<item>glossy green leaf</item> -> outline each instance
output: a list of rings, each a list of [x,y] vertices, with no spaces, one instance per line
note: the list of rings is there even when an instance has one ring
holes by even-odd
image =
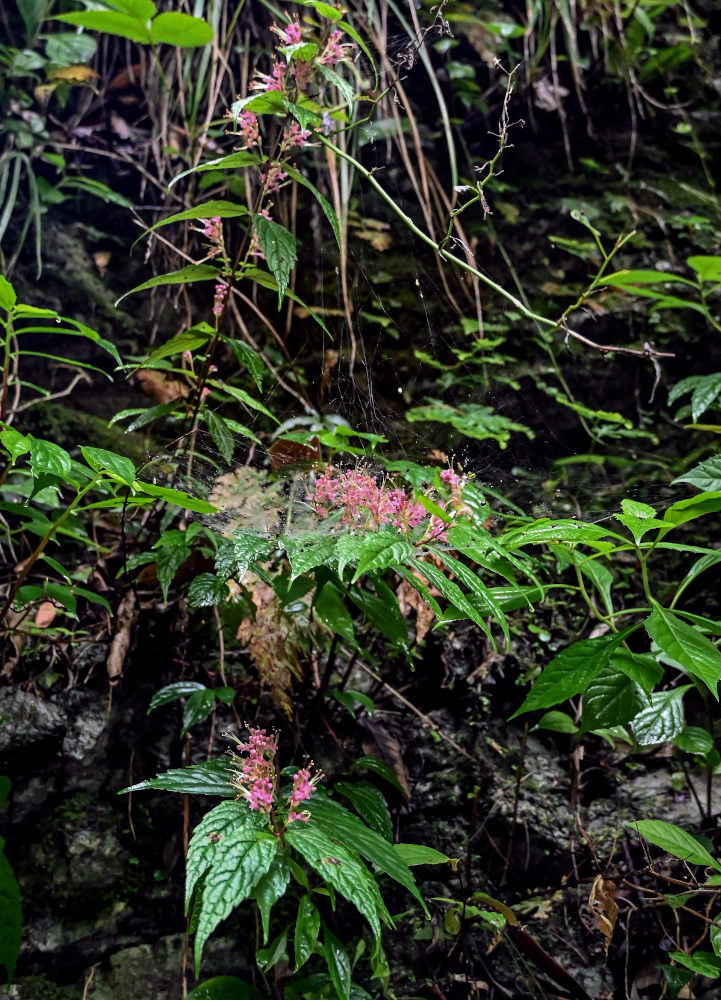
[[[173,683],[162,688],[153,695],[146,713],[148,715],[157,708],[174,701],[187,697],[197,692],[206,690],[206,685],[197,682],[184,681]]]
[[[225,802],[211,810],[195,829],[188,850],[186,882],[186,913],[191,901],[196,884],[203,878],[195,936],[194,953],[196,976],[199,969],[204,943],[216,927],[244,900],[251,896],[259,880],[270,868],[279,848],[279,840],[268,831],[265,816],[250,811],[244,802]],[[266,829],[258,829],[261,823]]]
[[[702,680],[718,701],[718,683],[721,678],[721,654],[714,644],[697,629],[678,618],[673,612],[652,601],[653,611],[644,624],[647,633],[664,653],[680,664],[686,672]]]
[[[215,704],[215,696],[213,690],[208,689],[194,692],[188,699],[184,707],[182,723],[181,736],[184,736],[192,726],[205,720],[213,711]]]
[[[627,824],[648,841],[668,853],[679,859],[690,863],[714,868],[721,872],[721,863],[711,855],[696,837],[673,824],[658,820],[641,820]]]
[[[201,573],[192,580],[188,589],[187,601],[190,608],[210,607],[220,604],[226,600],[229,595],[230,591],[225,580],[211,573]]]
[[[324,925],[323,934],[323,952],[336,993],[340,1000],[349,1000],[351,983],[351,967],[349,957],[338,939]]]
[[[707,514],[718,512],[721,508],[721,492],[717,491],[713,492],[705,491],[697,496],[676,502],[665,511],[663,520],[673,525],[684,523]]]
[[[355,583],[364,573],[374,570],[381,570],[402,564],[413,555],[414,549],[409,540],[395,531],[380,531],[366,533],[359,536],[358,556],[358,564],[351,583]]]
[[[621,648],[616,650],[611,661],[612,666],[637,683],[648,696],[663,677],[663,668],[652,655],[632,653],[627,650]]]
[[[365,617],[393,644],[404,650],[408,648],[408,626],[400,611],[398,600],[394,592],[381,580],[377,578],[374,581],[375,594],[363,589],[352,588],[349,595],[351,599],[362,612]]]
[[[345,641],[352,648],[356,648],[357,644],[355,636],[355,632],[352,619],[340,593],[331,583],[326,583],[316,596],[313,606],[315,614],[325,627]]]
[[[717,958],[721,958],[721,912],[715,914],[714,918],[714,924],[709,927],[709,939]]]
[[[632,626],[619,633],[612,633],[594,638],[581,640],[568,647],[551,660],[536,680],[532,689],[521,706],[510,718],[514,718],[529,711],[548,708],[584,691],[610,661],[616,649],[634,630],[636,626]]]
[[[220,199],[201,203],[193,207],[171,215],[157,222],[144,231],[140,239],[159,228],[176,222],[198,220],[204,220],[212,218],[235,218],[249,213],[244,205]]]
[[[127,486],[132,487],[135,479],[136,471],[132,462],[124,457],[103,449],[92,447],[81,446],[80,451],[88,465],[95,471],[103,471],[111,474],[111,476]]]
[[[495,413],[491,407],[474,404],[460,404],[454,407],[440,401],[431,399],[427,405],[412,408],[406,412],[406,419],[410,422],[424,422],[431,421],[449,424],[466,436],[480,440],[492,439],[497,441],[501,448],[505,448],[510,440],[510,435],[515,432],[524,433],[528,438],[533,438],[533,432],[524,425],[513,421],[506,417]]]
[[[359,853],[373,864],[375,868],[383,872],[407,889],[425,909],[425,904],[409,869],[399,858],[388,841],[367,826],[352,813],[336,801],[321,793],[314,796],[310,808],[314,824],[325,832],[328,836],[342,839],[343,843]]]
[[[404,790],[393,771],[385,762],[374,756],[368,755],[356,759],[351,767],[351,772],[367,770],[380,776],[394,787],[399,792],[405,795]]]
[[[314,532],[307,535],[297,536],[282,536],[281,540],[291,566],[291,578],[294,579],[319,566],[328,565],[332,562],[335,550],[336,541],[333,536],[320,532]]]
[[[137,480],[134,485],[138,491],[176,505],[184,509],[203,514],[209,514],[216,513],[218,509],[215,505],[173,488],[164,487]]]
[[[87,29],[124,38],[136,43],[149,44],[151,40],[150,30],[146,19],[141,19],[115,10],[89,10],[58,15],[52,19]]]
[[[221,456],[227,464],[231,464],[235,448],[235,443],[233,435],[223,418],[218,414],[210,410],[206,410],[204,416],[204,420],[207,426],[212,439]]]
[[[234,976],[216,976],[200,984],[188,993],[186,1000],[263,1000],[262,996],[254,986]]]
[[[381,922],[392,923],[375,881],[356,853],[343,844],[337,843],[338,829],[328,835],[316,820],[317,801],[311,802],[311,819],[307,822],[296,821],[288,826],[285,835],[286,842],[303,857],[322,879],[354,905],[367,920],[375,936],[380,936]]]
[[[283,852],[279,852],[274,859],[270,867],[257,883],[253,894],[260,912],[263,931],[263,943],[268,944],[270,915],[273,905],[285,894],[290,878],[290,870],[287,858]]]
[[[679,586],[674,597],[674,603],[677,603],[681,595],[685,590],[696,578],[709,569],[721,562],[721,550],[717,550],[708,553],[697,560],[691,567]]]
[[[603,526],[568,519],[556,520],[552,521],[545,518],[541,518],[526,526],[513,530],[506,535],[503,540],[504,547],[510,550],[532,544],[579,543],[592,542],[609,537],[621,537]]]
[[[682,476],[676,478],[671,484],[687,483],[701,490],[709,492],[721,492],[721,456],[715,456],[701,463]]]
[[[43,439],[32,438],[30,451],[31,455],[30,463],[33,474],[36,479],[43,475],[50,475],[65,479],[71,474],[71,458],[67,451],[54,443]]]
[[[212,335],[213,330],[208,323],[201,322],[189,330],[176,335],[153,351],[142,363],[142,367],[147,367],[164,358],[176,355],[181,355],[186,351],[193,351],[207,343]]]
[[[409,562],[411,567],[428,579],[431,584],[448,600],[468,618],[476,623],[485,634],[492,638],[488,625],[482,613],[476,610],[472,603],[455,582],[451,580],[433,564],[414,557]]]
[[[279,422],[277,418],[263,403],[251,396],[244,390],[228,384],[222,384],[212,381],[207,384],[215,388],[220,389],[229,395],[234,399],[242,403],[248,407],[267,416],[277,424]]]
[[[33,439],[30,435],[24,435],[11,427],[4,427],[0,432],[0,442],[9,454],[12,466],[16,463],[17,458],[31,451]]]
[[[0,275],[0,308],[8,312],[13,310],[17,302],[16,294],[13,287],[6,278]]]
[[[713,256],[707,255],[695,255],[688,258],[687,263],[696,273],[701,280],[716,283],[721,282],[721,256],[717,255]]]
[[[684,729],[683,695],[690,689],[691,684],[668,691],[651,694],[651,706],[642,710],[631,722],[631,729],[636,740],[641,747],[671,740]]]
[[[320,915],[309,895],[303,895],[299,903],[295,926],[294,939],[294,954],[295,958],[294,971],[296,972],[301,968],[316,949],[320,925]]]
[[[570,734],[579,732],[579,728],[567,713],[555,710],[544,713],[544,714],[535,726],[532,727],[533,731],[543,729],[555,732]]]
[[[368,782],[349,783],[345,782],[337,782],[334,787],[334,791],[348,799],[357,813],[369,827],[386,840],[392,843],[393,839],[393,826],[388,805],[384,796],[375,786]]]
[[[163,790],[192,795],[212,795],[233,798],[237,793],[231,782],[232,766],[229,756],[209,760],[197,765],[166,771],[151,779],[147,779],[121,790],[119,794],[152,789]]]
[[[338,218],[331,204],[321,193],[301,172],[296,170],[288,164],[284,164],[283,169],[289,176],[311,191],[318,202],[331,227],[339,249],[341,248],[340,226]],[[303,116],[303,109],[295,105],[289,104],[289,109],[299,121]],[[302,121],[300,126],[305,127]]]
[[[268,538],[249,531],[239,531],[234,534],[232,538],[224,539],[219,546],[216,558],[216,569],[218,576],[226,579],[235,578],[238,582],[242,581],[251,565],[259,558],[267,557],[275,547],[275,543]]]
[[[693,954],[677,951],[670,952],[668,957],[694,972],[708,978],[715,979],[721,976],[721,960],[711,952],[701,951],[696,950]]]
[[[584,693],[581,728],[583,732],[619,726],[631,721],[649,703],[643,691],[636,682],[611,664],[606,664],[588,684]]]
[[[673,741],[675,746],[680,750],[687,753],[704,756],[714,749],[714,739],[711,733],[707,730],[699,727],[685,726],[681,733],[676,736]]]
[[[264,361],[258,352],[248,344],[242,341],[224,337],[221,338],[228,344],[235,355],[238,362],[246,368],[253,379],[259,391],[262,391],[264,378],[269,372]]]
[[[290,232],[281,225],[265,218],[261,215],[253,215],[253,222],[266,262],[276,281],[278,290],[278,304],[280,308],[285,291],[288,285],[291,273],[297,261],[297,242]]]

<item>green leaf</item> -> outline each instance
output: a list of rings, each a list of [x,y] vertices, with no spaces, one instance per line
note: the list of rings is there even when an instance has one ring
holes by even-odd
[[[399,843],[392,846],[394,850],[401,860],[407,866],[412,866],[429,864],[433,865],[446,863],[450,864],[454,863],[457,859],[452,859],[433,848],[423,845]]]
[[[528,525],[512,530],[505,535],[503,541],[504,548],[511,550],[530,544],[580,543],[596,541],[609,537],[622,538],[603,526],[567,519],[552,521],[546,518],[541,518]]]
[[[374,581],[375,595],[364,589],[360,590],[353,588],[349,595],[351,599],[362,612],[367,619],[380,631],[385,638],[403,650],[408,650],[408,626],[400,611],[397,597],[389,587],[377,577]]]
[[[260,879],[270,868],[279,848],[279,840],[265,829],[256,828],[261,823],[266,824],[265,817],[251,812],[245,803],[224,802],[209,812],[195,829],[188,851],[186,883],[186,913],[190,904],[196,884],[203,878],[200,900],[196,905],[200,907],[195,937],[194,953],[196,976],[199,969],[204,943],[219,923],[227,917],[236,906],[251,895]]]
[[[311,810],[311,819],[307,822],[297,821],[289,825],[285,834],[286,842],[303,857],[322,879],[354,905],[367,920],[376,938],[381,935],[381,919],[388,924],[392,923],[375,881],[356,853],[343,844],[336,842],[337,830],[331,835],[326,834],[315,819],[317,803],[314,799]]]
[[[235,170],[249,166],[256,166],[262,162],[260,157],[247,151],[239,151],[203,163],[183,171],[172,179],[168,187],[170,188],[181,179],[190,174],[198,172],[221,170]]]
[[[717,979],[721,974],[721,959],[709,952],[696,951],[692,954],[688,954],[680,951],[669,952],[668,957],[696,973],[711,979]]]
[[[215,704],[215,695],[213,691],[209,689],[194,692],[188,699],[184,708],[181,733],[181,737],[185,735],[192,726],[205,720],[213,711]]]
[[[142,362],[141,367],[147,367],[164,358],[175,355],[180,355],[187,351],[193,351],[207,343],[213,331],[209,324],[201,322],[190,329],[175,336],[165,343],[157,348]]]
[[[535,726],[532,727],[532,731],[543,729],[560,733],[571,734],[579,732],[579,728],[567,713],[555,710],[544,713],[544,714]]]
[[[721,959],[721,913],[717,913],[714,918],[714,925],[710,926],[709,931],[709,936],[710,942],[717,957]]]
[[[152,779],[147,779],[121,790],[120,794],[143,790],[153,789],[164,790],[193,795],[212,795],[232,798],[237,793],[231,781],[232,775],[232,765],[228,756],[209,760],[197,765],[166,771]]]
[[[97,44],[94,38],[90,35],[73,32],[57,32],[48,37],[45,44],[45,52],[48,59],[61,66],[66,67],[89,62],[97,52]]]
[[[622,270],[603,277],[603,284],[639,293],[633,286],[639,286],[659,284],[677,283],[695,287],[695,283],[676,274],[648,269],[640,269],[636,270]]]
[[[230,347],[239,363],[247,369],[254,381],[259,391],[262,391],[264,377],[268,374],[268,370],[262,358],[258,352],[249,345],[244,342],[225,337],[221,337]]]
[[[398,779],[393,771],[385,762],[374,756],[368,755],[356,759],[351,768],[352,772],[368,770],[380,776],[402,794],[406,794]]]
[[[315,9],[319,16],[334,23],[342,18],[342,11],[335,7],[321,0],[302,0],[303,6]]]
[[[664,521],[672,525],[677,525],[711,513],[715,513],[721,510],[721,491],[711,492],[705,491],[698,495],[675,503],[664,512]]]
[[[223,418],[211,410],[207,410],[204,415],[204,419],[214,443],[220,454],[227,464],[231,463],[235,447],[235,443],[233,435]]]
[[[140,19],[134,16],[111,10],[90,10],[59,15],[55,15],[53,19],[87,29],[124,38],[137,43],[148,44],[151,40],[151,35],[147,23],[147,19]]]
[[[170,588],[176,573],[181,566],[191,555],[191,550],[182,539],[174,539],[172,543],[164,544],[165,539],[161,535],[161,539],[152,547],[158,551],[155,559],[158,579],[163,595],[163,600],[167,602]]]
[[[209,385],[222,390],[240,402],[253,409],[266,415],[277,424],[279,421],[275,415],[261,402],[250,396],[246,391],[227,384],[221,384],[210,380]]]
[[[508,640],[509,634],[504,614],[501,608],[495,601],[492,593],[470,568],[446,551],[441,549],[436,553],[444,565],[458,580],[464,584],[473,595],[485,603],[485,614],[490,613],[501,627]]]
[[[288,164],[284,164],[283,169],[288,175],[311,191],[318,202],[332,229],[337,245],[341,250],[341,241],[339,220],[331,204],[321,193],[301,172],[296,170]],[[289,110],[299,121],[302,127],[306,127],[307,121],[307,111],[304,115],[304,109],[289,102]],[[300,119],[306,117],[306,124]]]
[[[337,88],[350,113],[355,97],[355,90],[353,86],[328,65],[318,62],[316,66],[323,76],[333,85]]]
[[[637,742],[641,746],[646,746],[671,740],[683,730],[684,722],[684,717],[682,700],[685,693],[691,689],[691,684],[668,691],[651,694],[651,706],[643,710],[631,721],[631,729]]]
[[[336,937],[324,925],[323,932],[323,952],[334,988],[340,1000],[349,1000],[351,983],[351,968],[350,961],[346,952]]]
[[[427,578],[436,589],[468,618],[475,622],[488,637],[493,641],[488,625],[482,613],[477,610],[455,582],[451,580],[433,564],[413,557],[409,562],[416,572]]]
[[[31,451],[33,439],[30,435],[23,435],[13,428],[9,427],[4,427],[0,433],[0,442],[10,455],[11,465],[14,465],[18,457]]]
[[[287,937],[288,931],[286,927],[267,947],[256,950],[256,963],[261,972],[266,973],[277,965],[281,964],[285,967],[287,967],[289,960],[287,949]]]
[[[80,450],[87,464],[96,472],[101,471],[110,473],[113,478],[132,488],[135,479],[136,471],[132,462],[128,459],[115,453],[99,448],[81,446]]]
[[[138,491],[176,505],[190,511],[203,514],[211,514],[219,511],[216,506],[206,501],[193,497],[186,493],[172,488],[160,486],[136,480],[134,486]]]
[[[352,619],[339,591],[330,583],[326,583],[317,594],[313,606],[315,614],[325,627],[345,641],[352,648],[358,648]]]
[[[381,570],[402,564],[413,555],[414,549],[408,539],[394,531],[370,532],[360,536],[358,550],[358,564],[351,583],[355,583],[363,574],[375,570]]]
[[[144,231],[138,240],[159,228],[177,222],[195,220],[204,220],[216,217],[223,218],[235,218],[249,213],[246,206],[222,199],[205,202],[167,217],[157,222]]]
[[[36,479],[44,475],[56,476],[62,479],[67,479],[71,472],[71,458],[67,451],[52,442],[41,439],[35,438],[31,440],[31,467],[33,475]]]
[[[186,1000],[263,1000],[262,996],[254,986],[234,976],[216,976],[195,987],[187,996]]]
[[[268,556],[275,549],[275,543],[268,538],[249,531],[239,531],[231,538],[222,540],[216,556],[216,569],[218,576],[225,579],[234,578],[241,583],[249,568],[257,559]]]
[[[368,782],[360,782],[352,784],[344,782],[339,782],[334,785],[334,790],[349,800],[358,814],[370,828],[386,840],[392,843],[393,839],[393,826],[387,803],[384,796],[375,786]]]
[[[181,48],[190,48],[202,46],[212,42],[214,33],[212,27],[201,18],[191,16],[181,12],[173,11],[159,13],[151,23],[151,41],[155,44],[166,43]]]
[[[368,827],[347,809],[326,795],[321,793],[314,796],[310,807],[313,823],[329,836],[342,839],[343,843],[365,857],[377,869],[383,872],[407,889],[421,905],[426,913],[425,904],[411,872],[394,851],[392,845],[376,832]]]
[[[261,917],[263,932],[263,944],[268,944],[270,915],[273,905],[285,894],[290,878],[290,870],[287,859],[283,852],[279,852],[274,859],[269,869],[258,882],[254,891],[254,897],[258,905]]]
[[[315,951],[320,927],[320,915],[309,895],[303,895],[299,903],[295,925],[294,942],[294,953],[295,959],[294,972],[298,971]]]
[[[202,281],[217,281],[221,273],[217,267],[205,263],[201,264],[191,264],[175,271],[153,277],[125,293],[115,302],[115,307],[128,296],[137,292],[159,286],[178,284],[184,284]]]
[[[714,740],[712,734],[707,730],[699,727],[685,726],[681,733],[676,736],[673,741],[675,746],[681,751],[697,755],[704,756],[714,749]]]
[[[715,256],[695,255],[688,258],[687,263],[696,273],[701,280],[716,283],[721,282],[721,256]]]
[[[430,399],[427,405],[413,408],[406,412],[406,419],[410,422],[421,422],[432,421],[449,424],[466,436],[480,440],[495,439],[502,449],[506,447],[513,432],[520,432],[532,439],[534,435],[530,429],[503,416],[494,413],[491,407],[474,404],[461,404],[456,408],[440,401]]]
[[[663,676],[663,668],[651,654],[642,654],[632,653],[624,649],[617,649],[611,661],[612,666],[621,671],[628,677],[639,685],[648,696],[653,689],[661,680]]]
[[[206,685],[196,682],[185,681],[173,683],[162,688],[153,695],[146,713],[148,715],[157,708],[174,701],[194,694],[197,692],[206,690]]]
[[[282,226],[259,215],[253,215],[253,221],[260,244],[268,266],[276,281],[278,290],[278,303],[279,309],[290,278],[290,275],[297,261],[297,246],[295,238]]]
[[[669,610],[652,601],[653,612],[644,623],[646,631],[664,653],[678,663],[688,673],[704,682],[718,701],[718,683],[721,678],[721,654],[713,643],[704,636],[699,630],[684,622]]]
[[[14,972],[21,945],[22,917],[22,909],[20,889],[11,865],[4,853],[5,840],[0,836],[0,926],[2,930],[0,937],[0,966],[4,967],[8,983],[12,982]]]
[[[296,537],[282,536],[281,541],[284,547],[291,566],[291,579],[295,579],[318,566],[327,565],[332,561],[335,549],[336,541],[334,537],[326,533],[314,532],[306,535]]]
[[[16,294],[13,287],[7,279],[0,275],[0,308],[9,313],[13,310],[16,304]]]
[[[679,483],[687,483],[701,490],[709,492],[716,492],[721,491],[721,456],[714,456],[698,465],[682,476],[676,478],[671,485],[675,485]]]
[[[584,691],[610,661],[617,647],[634,631],[637,626],[631,626],[623,631],[593,638],[581,640],[568,647],[552,659],[535,682],[534,686],[519,709],[512,715],[511,719],[530,711],[548,708]]]
[[[642,837],[661,849],[679,859],[690,863],[714,868],[721,872],[721,863],[713,857],[697,838],[673,824],[658,820],[641,820],[627,824],[638,832]]]
[[[583,699],[583,707],[581,731],[585,732],[622,725],[631,721],[647,704],[647,700],[642,689],[630,678],[611,664],[604,665],[586,688]]]
[[[190,608],[208,607],[223,603],[229,595],[230,591],[225,580],[211,573],[201,573],[191,581],[188,590],[187,601]]]
[[[612,572],[604,565],[599,562],[595,559],[584,559],[579,565],[580,572],[591,581],[603,600],[604,608],[607,614],[612,615],[613,611],[611,592],[611,588],[614,580]]]

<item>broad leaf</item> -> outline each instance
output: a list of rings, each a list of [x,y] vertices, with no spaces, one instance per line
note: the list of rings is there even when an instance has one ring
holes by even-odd
[[[350,1000],[351,976],[351,967],[349,957],[338,939],[324,925],[323,942],[323,952],[336,993],[340,1000]]]
[[[104,449],[81,446],[80,450],[86,462],[94,471],[104,471],[110,473],[113,478],[132,488],[136,473],[134,465],[129,459]]]
[[[185,681],[183,682],[178,682],[165,686],[154,694],[151,700],[146,714],[149,714],[157,708],[161,706],[182,698],[187,697],[195,693],[206,689],[206,685],[195,682]]]
[[[360,782],[352,784],[344,782],[337,782],[333,790],[347,798],[368,826],[384,839],[392,843],[393,839],[393,825],[387,803],[383,795],[375,786],[368,782]]]
[[[215,704],[215,693],[210,689],[204,689],[206,690],[194,692],[188,699],[183,711],[181,737],[185,735],[192,726],[203,721],[210,715],[214,708]]]
[[[358,564],[351,583],[355,583],[364,573],[374,570],[382,570],[388,568],[393,568],[403,563],[413,555],[414,549],[408,539],[394,531],[370,532],[360,536],[358,550]]]
[[[296,973],[315,951],[320,927],[320,916],[309,895],[303,895],[300,900],[296,920],[294,938],[294,954],[295,958],[294,969]]]
[[[273,905],[285,894],[290,878],[290,870],[287,858],[284,853],[279,852],[274,859],[269,869],[258,882],[254,891],[254,897],[260,911],[263,930],[263,943],[268,944],[270,915]]]
[[[279,309],[290,278],[290,275],[297,261],[297,246],[295,238],[282,226],[259,215],[253,215],[253,221],[260,244],[267,263],[277,283]]]
[[[674,824],[658,820],[641,820],[628,824],[648,841],[661,849],[679,859],[690,863],[714,868],[721,872],[721,863],[711,855],[696,837],[686,832]]]
[[[151,789],[157,789],[192,795],[212,795],[230,798],[235,796],[236,791],[231,781],[232,775],[232,765],[229,757],[210,759],[197,765],[166,771],[152,779],[147,779],[121,790],[119,794]]]
[[[190,608],[208,607],[220,604],[227,599],[230,593],[227,583],[224,579],[211,573],[201,573],[192,580],[188,589],[187,601]]]
[[[212,218],[235,218],[248,213],[246,206],[224,200],[212,200],[174,214],[159,221],[145,230],[140,239],[159,228],[176,222],[194,220],[204,220]]]
[[[703,491],[714,492],[721,491],[721,456],[715,456],[698,465],[688,472],[674,480],[671,485],[675,485],[679,483],[688,483]]]
[[[530,711],[548,708],[584,691],[610,661],[616,649],[634,630],[637,626],[632,626],[621,632],[579,641],[568,647],[552,659],[535,682],[533,688],[517,711],[512,715],[511,719]]]
[[[279,840],[268,831],[265,817],[250,811],[245,803],[225,802],[210,811],[195,830],[188,849],[186,884],[186,913],[190,904],[196,884],[203,878],[195,936],[194,954],[196,975],[199,969],[203,946],[208,937],[222,920],[226,918],[236,906],[251,895],[260,879],[270,868],[279,848]],[[261,823],[267,828],[259,829]]]
[[[680,734],[684,727],[683,696],[692,686],[687,685],[668,691],[651,694],[651,706],[640,712],[631,722],[631,729],[636,740],[640,747],[668,741]]]
[[[144,493],[166,502],[174,504],[184,509],[203,514],[217,513],[218,508],[209,502],[196,498],[182,491],[171,488],[148,483],[138,480],[133,484],[137,491]]]
[[[217,281],[221,273],[218,268],[208,264],[191,264],[172,272],[156,276],[146,281],[125,293],[115,302],[115,307],[128,296],[140,291],[163,285],[182,284],[203,281]]]
[[[159,13],[152,21],[150,31],[151,40],[153,44],[166,43],[181,48],[191,48],[203,46],[211,42],[213,38],[213,29],[209,24],[200,18],[191,16],[182,12],[172,11]]]
[[[672,612],[653,601],[652,605],[654,610],[644,624],[648,634],[665,654],[680,664],[685,671],[703,681],[714,696],[718,701],[718,683],[721,678],[721,654],[714,644],[697,629],[683,621]]]
[[[238,531],[232,538],[223,540],[220,545],[216,557],[216,569],[218,576],[228,579],[232,577],[241,582],[252,564],[258,559],[269,555],[275,547],[275,543],[266,537],[247,531]]]
[[[585,732],[622,725],[631,721],[647,704],[647,700],[638,684],[612,665],[605,665],[588,685],[583,696],[582,732]]]
[[[457,859],[452,859],[433,848],[421,845],[401,843],[393,845],[393,849],[405,865],[412,866],[429,864],[433,865],[438,864],[453,863]]]

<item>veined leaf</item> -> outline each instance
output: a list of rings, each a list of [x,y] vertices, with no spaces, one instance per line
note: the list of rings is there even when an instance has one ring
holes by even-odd
[[[714,492],[721,491],[721,456],[715,456],[696,466],[688,472],[674,480],[671,485],[675,485],[679,483],[688,483],[703,491]]]
[[[631,722],[631,730],[637,742],[642,747],[671,740],[682,732],[684,725],[683,696],[692,686],[686,685],[669,691],[655,693],[650,696],[651,706],[642,710]]]
[[[673,612],[652,601],[653,612],[644,624],[646,631],[664,653],[680,664],[685,671],[705,683],[713,695],[718,701],[718,683],[721,678],[721,654],[714,644],[697,629],[678,618]]]
[[[246,206],[220,199],[205,202],[162,219],[146,229],[134,244],[158,228],[177,222],[193,220],[204,220],[216,217],[221,218],[235,218],[249,213]]]
[[[231,758],[223,757],[209,760],[197,765],[166,771],[152,779],[147,779],[121,790],[118,794],[122,794],[149,789],[167,790],[184,794],[203,795],[214,795],[229,798],[236,794],[235,787],[231,784],[232,770]]]
[[[355,583],[363,574],[375,570],[382,570],[388,568],[394,568],[398,565],[403,563],[413,555],[413,547],[407,538],[395,531],[371,532],[358,536],[359,545],[358,550],[358,564],[351,583]]]
[[[710,854],[697,838],[673,824],[658,820],[641,820],[628,824],[648,841],[673,856],[688,863],[702,865],[721,871],[721,863]]]
[[[261,215],[253,215],[253,221],[256,232],[267,263],[276,281],[278,290],[278,303],[279,309],[290,278],[290,275],[297,261],[297,244],[295,238],[285,228]]]
[[[191,695],[198,691],[206,690],[206,685],[196,682],[184,681],[186,682],[178,682],[165,686],[154,694],[151,700],[146,714],[150,714],[152,711],[161,706],[171,702]]]
[[[320,915],[309,895],[303,895],[299,903],[295,927],[294,942],[294,952],[295,958],[294,971],[298,971],[302,966],[315,951],[320,927]]]
[[[115,303],[116,308],[123,299],[130,295],[140,291],[163,285],[180,284],[203,281],[218,281],[221,272],[218,268],[208,264],[191,264],[172,272],[156,276],[139,285],[122,295]]]
[[[290,879],[290,870],[287,857],[287,851],[277,854],[268,870],[257,883],[254,892],[254,897],[258,905],[261,916],[263,931],[263,943],[268,944],[270,912],[273,906],[285,893]]]

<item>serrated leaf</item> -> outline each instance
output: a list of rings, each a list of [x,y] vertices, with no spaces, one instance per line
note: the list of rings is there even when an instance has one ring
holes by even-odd
[[[549,708],[583,692],[591,682],[610,661],[617,647],[634,631],[637,626],[632,626],[621,632],[579,641],[568,647],[552,659],[535,682],[533,688],[517,711],[512,715],[511,719],[530,711]]]
[[[631,730],[639,746],[646,746],[671,740],[683,730],[684,716],[682,700],[686,691],[690,690],[691,684],[670,691],[654,693],[650,696],[651,706],[642,710],[630,723]]]
[[[278,289],[278,304],[280,308],[285,291],[288,285],[291,273],[297,261],[297,244],[295,239],[289,231],[280,225],[259,215],[253,215],[253,221],[260,244],[268,266],[276,281]]]
[[[496,440],[502,449],[506,447],[513,432],[524,433],[528,438],[533,438],[533,432],[527,427],[493,411],[491,407],[474,404],[464,404],[454,407],[440,401],[431,399],[427,405],[412,408],[406,412],[406,419],[410,422],[431,421],[449,424],[466,436],[480,440],[491,439]]]
[[[529,525],[513,530],[503,537],[503,547],[510,550],[531,544],[578,543],[596,541],[610,536],[618,538],[622,537],[602,526],[568,519],[556,520],[552,521],[545,518],[537,520]]]
[[[250,566],[258,559],[269,555],[275,547],[275,543],[266,537],[247,531],[238,531],[231,539],[223,539],[216,555],[215,565],[218,576],[225,579],[234,578],[239,582],[243,580]]]
[[[685,671],[693,676],[697,677],[705,683],[714,697],[718,700],[718,683],[721,678],[721,654],[714,644],[697,629],[683,621],[669,610],[652,601],[653,612],[645,622],[644,626],[648,634],[665,654],[680,664]]]
[[[361,536],[358,548],[358,564],[351,583],[355,583],[362,574],[375,570],[381,570],[402,564],[413,555],[414,549],[408,539],[394,531],[367,533]]]
[[[309,895],[303,895],[299,903],[295,926],[294,939],[294,972],[298,971],[315,951],[320,927],[320,915]]]
[[[322,879],[354,905],[367,920],[375,936],[379,938],[381,931],[381,921],[393,925],[375,881],[357,854],[344,845],[336,842],[337,830],[333,832],[333,836],[326,834],[315,818],[318,803],[313,800],[310,820],[306,822],[297,821],[289,825],[285,834],[286,842],[303,857]]]
[[[212,439],[220,454],[227,464],[231,463],[235,447],[235,443],[233,435],[223,418],[211,410],[207,410],[204,415],[204,419]]]
[[[201,573],[191,581],[188,589],[187,602],[190,608],[208,607],[220,604],[228,598],[230,591],[226,582],[223,578],[210,573]]]
[[[204,943],[219,923],[227,917],[236,906],[251,895],[260,879],[270,868],[279,848],[279,840],[268,831],[265,816],[251,812],[245,803],[225,802],[211,810],[194,831],[188,850],[186,882],[186,913],[197,881],[203,876],[202,894],[196,906],[200,906],[194,946],[195,969],[198,974]],[[261,823],[266,829],[258,829]]]
[[[482,613],[478,612],[467,597],[461,590],[455,582],[451,580],[433,564],[414,557],[408,561],[417,574],[421,574],[448,600],[468,618],[475,622],[488,637],[495,647],[495,643]]]
[[[189,696],[199,691],[206,690],[206,685],[196,682],[184,681],[173,683],[162,688],[153,695],[146,713],[148,715],[158,707]]]
[[[285,894],[290,878],[290,870],[286,855],[279,852],[274,859],[270,867],[257,883],[254,892],[254,897],[260,912],[263,931],[263,944],[268,944],[270,915],[273,905]]]
[[[281,541],[284,546],[291,568],[291,579],[295,579],[316,567],[330,564],[334,556],[336,544],[336,539],[326,533],[315,532],[297,537],[282,536]]]
[[[390,843],[366,825],[349,811],[326,795],[319,794],[312,799],[311,814],[314,824],[330,836],[341,837],[344,843],[360,853],[378,869],[406,888],[416,899],[427,913],[424,902],[411,872],[394,851]]]
[[[227,798],[235,796],[236,791],[232,783],[232,765],[229,757],[210,759],[197,765],[166,771],[151,779],[147,779],[121,790],[118,794],[123,794],[143,790],[157,789],[192,795],[213,795]]]
[[[657,820],[641,820],[627,824],[638,832],[642,837],[661,849],[679,859],[690,863],[714,868],[721,872],[721,863],[711,855],[695,836],[668,822]]]
[[[314,611],[318,619],[333,633],[341,638],[352,648],[357,647],[353,622],[349,612],[344,603],[341,594],[331,583],[326,583],[316,596],[313,606]]]
[[[663,677],[663,668],[651,654],[637,654],[624,649],[616,649],[611,662],[612,666],[621,671],[639,685],[648,696]]]

